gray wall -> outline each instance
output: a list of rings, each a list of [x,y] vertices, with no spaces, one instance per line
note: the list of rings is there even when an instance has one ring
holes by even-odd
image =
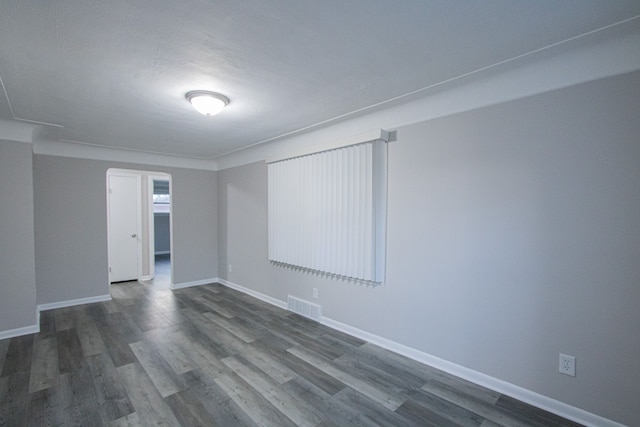
[[[266,163],[260,162],[246,166],[228,169],[218,173],[218,226],[219,268],[220,276],[241,285],[280,299],[286,299],[287,290],[275,280],[277,271],[272,269],[267,257],[267,196]],[[230,263],[234,271],[227,272]]]
[[[256,163],[218,172],[221,277],[283,301],[288,293],[311,301],[312,288],[317,287],[325,316],[619,422],[633,424],[639,419],[640,373],[640,125],[640,73],[636,72],[409,126],[398,129],[398,141],[389,145],[389,181],[387,279],[384,285],[374,288],[273,267],[267,262],[266,197],[266,164]],[[558,352],[577,356],[577,378],[558,374]]]
[[[173,267],[174,283],[183,283],[217,277],[216,188],[216,172],[152,166],[42,155],[34,155],[36,277],[38,304],[51,303],[108,294],[108,282],[107,257],[106,171],[110,168],[149,170],[172,174],[173,195],[174,245]]]
[[[0,140],[0,239],[1,243],[0,260],[0,332],[36,325],[36,289],[35,282],[33,210],[33,189],[31,145]]]
[[[154,250],[156,254],[161,253],[166,253],[170,252],[170,214],[166,213],[154,213]]]

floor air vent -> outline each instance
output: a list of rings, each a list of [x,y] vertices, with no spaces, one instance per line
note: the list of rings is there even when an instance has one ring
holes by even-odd
[[[314,320],[319,321],[321,320],[321,306],[289,295],[288,298],[288,310]]]

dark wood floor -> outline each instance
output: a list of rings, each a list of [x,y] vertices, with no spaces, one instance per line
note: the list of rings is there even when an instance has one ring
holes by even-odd
[[[153,284],[169,288],[171,281],[171,261],[170,254],[161,254],[159,255],[155,255],[155,279],[153,280]]]
[[[408,359],[217,284],[172,291],[165,287],[147,283],[131,282],[112,286],[112,301],[41,312],[41,333],[0,341],[0,426],[68,425],[89,426],[161,425],[178,426],[376,426],[568,426],[576,424]]]

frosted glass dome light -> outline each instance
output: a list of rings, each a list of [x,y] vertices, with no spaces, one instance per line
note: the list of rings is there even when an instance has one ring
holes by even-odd
[[[221,112],[224,107],[229,104],[229,99],[224,95],[214,92],[197,90],[199,91],[190,91],[185,95],[186,99],[190,102],[197,111],[206,116],[213,116]]]

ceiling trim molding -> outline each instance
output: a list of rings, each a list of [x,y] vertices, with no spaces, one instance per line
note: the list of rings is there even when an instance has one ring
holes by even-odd
[[[28,143],[32,143],[34,132],[36,126],[12,120],[4,120],[0,119],[0,139],[10,141]]]
[[[535,52],[463,76],[418,92],[381,103],[376,110],[355,112],[237,150],[215,158],[219,170],[225,169],[265,160],[279,152],[318,144],[333,139],[361,133],[367,129],[377,128],[390,129],[518,99],[587,82],[640,70],[640,19],[635,17],[621,23]]]
[[[216,161],[208,159],[200,159],[168,155],[157,153],[152,153],[102,146],[98,146],[67,141],[61,141],[42,139],[33,142],[33,150],[34,154],[108,161],[132,163],[147,165],[164,166],[192,169],[207,170],[213,171],[217,170]]]

